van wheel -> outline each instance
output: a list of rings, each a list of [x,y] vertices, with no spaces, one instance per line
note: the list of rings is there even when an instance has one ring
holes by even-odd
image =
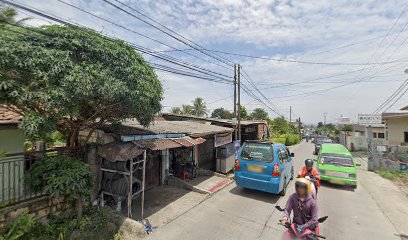
[[[287,183],[286,182],[286,177],[284,183],[283,188],[279,194],[281,196],[285,196],[286,192]]]

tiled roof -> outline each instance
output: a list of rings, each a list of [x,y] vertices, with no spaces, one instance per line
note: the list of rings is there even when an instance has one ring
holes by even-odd
[[[167,113],[163,113],[161,116],[161,118],[167,119],[165,118],[182,119],[186,119],[204,121],[211,122],[215,122],[228,124],[232,124],[232,123],[231,119],[225,119],[211,118],[201,117],[190,115],[186,115]],[[267,122],[263,120],[241,120],[241,125],[245,125],[262,124],[267,124]]]
[[[13,124],[17,124],[22,120],[23,116],[11,110],[16,109],[12,106],[8,105],[0,104],[0,125],[3,125],[8,124],[6,125]]]

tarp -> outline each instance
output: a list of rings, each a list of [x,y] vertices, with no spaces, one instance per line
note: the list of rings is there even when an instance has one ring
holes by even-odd
[[[124,161],[135,158],[136,157],[143,153],[145,149],[131,142],[119,142],[115,141],[104,145],[98,148],[98,155],[104,158],[109,161]]]

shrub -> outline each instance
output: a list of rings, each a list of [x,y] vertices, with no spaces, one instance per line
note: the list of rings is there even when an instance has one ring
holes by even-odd
[[[270,140],[274,143],[278,143],[285,144],[286,142],[286,138],[284,137],[276,137],[278,138],[273,138]]]
[[[297,134],[284,134],[286,141],[285,140],[285,145],[288,146],[294,145],[300,142],[300,136]]]
[[[34,191],[48,193],[53,198],[58,198],[62,197],[70,203],[74,203],[77,207],[77,215],[79,220],[82,216],[83,201],[90,195],[93,183],[91,174],[88,165],[72,157],[60,156],[53,156],[53,157],[36,162],[29,171],[26,176],[27,182]]]
[[[28,212],[25,212],[19,216],[15,219],[7,223],[5,229],[1,232],[0,236],[0,240],[15,240],[20,239],[28,232],[33,228],[36,223],[34,219],[30,216],[29,217]]]

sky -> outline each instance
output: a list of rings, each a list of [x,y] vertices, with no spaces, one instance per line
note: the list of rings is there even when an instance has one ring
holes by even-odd
[[[124,12],[108,4],[102,0],[17,0],[14,1],[80,25],[94,29],[106,35],[122,39],[155,51],[160,51],[175,58],[233,78],[233,63],[239,63],[263,96],[243,77],[241,82],[267,104],[269,108],[255,100],[242,91],[241,103],[250,111],[258,107],[266,109],[272,118],[282,115],[289,118],[289,108],[292,107],[292,119],[300,117],[303,122],[314,124],[322,120],[326,112],[328,122],[334,122],[341,116],[351,117],[356,123],[358,113],[373,113],[408,77],[403,71],[408,67],[408,2],[399,0],[303,0],[299,1],[287,0],[259,0],[255,1],[225,0],[181,0],[177,1],[153,0],[122,0]],[[210,110],[220,107],[233,110],[233,86],[164,72],[156,71],[164,87],[163,112],[168,112],[173,107],[191,103],[195,97],[202,97]],[[262,57],[262,59],[232,55],[216,52],[219,60],[221,56],[227,64],[206,55],[148,25],[133,16],[147,19],[127,7],[133,8],[205,49]],[[51,24],[49,20],[45,20],[26,11],[19,10],[19,17],[34,17],[26,24],[33,25]],[[408,94],[406,94],[387,111],[395,111],[408,104]],[[61,1],[68,3],[126,28],[121,28],[65,4]],[[170,66],[170,64],[147,55],[142,55],[148,61]],[[115,0],[108,0],[115,4],[120,4]],[[172,51],[179,48],[185,51]]]

